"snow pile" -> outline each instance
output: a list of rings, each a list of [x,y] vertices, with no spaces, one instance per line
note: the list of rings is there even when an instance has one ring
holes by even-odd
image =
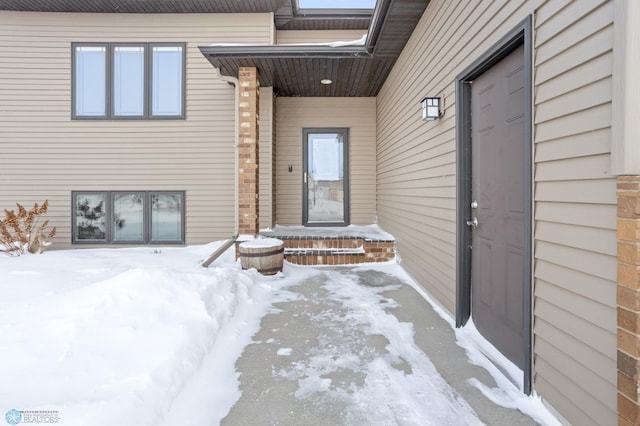
[[[366,42],[367,36],[369,34],[364,34],[361,38],[354,40],[342,41],[338,41],[323,43],[303,43],[287,44],[290,45],[296,45],[300,46],[304,45],[321,46],[335,47],[356,46],[364,46]]]
[[[283,246],[284,242],[276,238],[261,238],[257,239],[254,239],[240,243],[240,248],[275,248]]]
[[[0,257],[2,277],[0,284],[0,373],[5,384],[0,390],[1,410],[54,410],[59,412],[61,425],[114,425],[119,424],[154,425],[160,423],[193,374],[199,370],[206,354],[224,352],[234,353],[224,366],[228,374],[225,382],[215,384],[233,393],[237,386],[234,363],[272,302],[273,289],[255,282],[259,278],[254,271],[240,271],[230,251],[223,256],[224,268],[203,268],[196,262],[213,251],[219,243],[198,247],[154,250],[149,248],[57,251],[17,258]],[[242,321],[248,335],[238,340],[233,335],[224,340],[225,328],[231,320]],[[222,404],[210,405],[210,418],[220,420],[239,396],[237,389],[235,397]]]
[[[332,47],[363,46],[366,44],[367,34],[364,34],[361,38],[353,40],[339,41],[328,42],[310,43],[288,43],[278,44],[275,46],[321,46]],[[274,45],[260,44],[253,44],[231,43],[215,43],[208,46],[215,47],[225,47],[260,46],[272,46]]]
[[[489,372],[497,384],[496,388],[490,388],[475,378],[469,380],[469,383],[477,388],[489,399],[495,403],[504,407],[516,409],[531,417],[539,424],[550,426],[560,426],[561,424],[544,406],[540,397],[536,395],[528,396],[523,393],[522,371],[502,354],[480,334],[471,319],[465,326],[455,330],[458,344],[464,348],[471,363],[481,366]],[[495,366],[499,365],[510,377],[511,381]],[[515,381],[519,386],[514,385]]]
[[[263,235],[269,236],[277,238],[286,236],[290,237],[294,236],[303,237],[326,237],[328,236],[338,238],[362,238],[368,241],[395,241],[395,238],[390,234],[384,231],[377,225],[369,225],[363,226],[351,225],[344,227],[317,227],[291,226],[283,226],[277,225],[272,229],[261,229],[260,232]]]
[[[267,313],[275,311],[274,304],[303,297],[287,288],[319,274],[329,275],[325,290],[331,295],[334,306],[311,319],[326,326],[327,332],[316,337],[323,344],[301,360],[289,345],[278,349],[276,355],[290,359],[292,368],[274,372],[277,376],[298,382],[296,397],[304,399],[331,389],[331,402],[345,403],[348,424],[367,424],[378,420],[383,424],[421,424],[419,419],[430,418],[441,424],[477,424],[479,420],[467,403],[442,379],[427,356],[414,344],[412,327],[385,311],[396,303],[381,295],[389,286],[357,286],[357,277],[344,271],[288,266],[285,274],[265,278],[254,270],[242,271],[231,248],[208,269],[198,264],[223,243],[219,243],[183,248],[133,248],[50,251],[45,254],[0,258],[0,372],[5,386],[0,387],[0,413],[16,413],[10,410],[58,412],[61,425],[218,425],[241,396],[235,363],[260,327],[260,321]],[[488,349],[476,347],[478,332],[470,327],[455,331],[460,345],[466,348],[470,361],[484,366],[496,379],[498,387],[490,389],[476,381],[472,383],[498,404],[519,409],[544,424],[554,424],[553,418],[546,418],[539,398],[527,398],[484,357]],[[337,332],[370,343],[371,351],[353,352],[336,346],[331,338]],[[431,300],[397,264],[366,266],[397,277]],[[337,387],[339,377],[351,370],[354,382]]]

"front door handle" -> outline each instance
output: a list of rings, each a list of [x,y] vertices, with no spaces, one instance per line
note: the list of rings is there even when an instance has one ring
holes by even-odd
[[[478,227],[478,221],[477,217],[472,217],[472,219],[467,221],[466,222],[467,226],[469,226],[475,229],[476,228]]]

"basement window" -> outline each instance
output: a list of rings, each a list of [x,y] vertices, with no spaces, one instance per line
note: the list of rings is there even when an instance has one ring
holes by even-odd
[[[72,43],[72,119],[181,119],[185,117],[185,43]]]
[[[73,212],[72,217],[72,244],[182,244],[185,240],[185,219],[185,191],[78,191],[72,193]]]

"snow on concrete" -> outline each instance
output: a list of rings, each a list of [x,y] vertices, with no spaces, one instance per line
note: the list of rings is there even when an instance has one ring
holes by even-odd
[[[224,242],[180,248],[119,248],[48,251],[44,254],[0,258],[0,372],[4,382],[0,389],[0,413],[16,410],[50,410],[59,412],[61,425],[189,425],[218,424],[240,397],[238,374],[234,364],[259,328],[261,319],[273,309],[273,304],[294,297],[285,289],[316,273],[317,269],[286,265],[285,273],[269,277],[261,276],[254,270],[242,271],[231,249],[206,269],[198,264]],[[427,377],[434,381],[436,393],[447,392],[445,384],[413,342],[410,329],[387,314],[375,294],[361,292],[357,287],[341,283],[331,288],[353,307],[349,319],[385,335],[400,351],[392,356],[406,360],[415,374],[409,377],[377,360],[365,366],[371,379],[358,401],[370,407],[389,407],[390,396],[399,400],[391,408],[404,411],[410,420],[428,409],[443,414],[454,413],[472,424],[476,422],[461,399],[425,394],[419,383]],[[498,381],[498,389],[481,389],[499,403],[535,414],[540,408],[539,400],[527,399],[512,391],[507,381]],[[396,274],[415,286],[399,265],[386,265],[386,272]],[[308,389],[325,386],[321,375],[311,375],[306,383]],[[290,356],[286,348],[281,348],[280,356]]]
[[[322,275],[326,277],[323,289],[328,292],[327,301],[319,312],[310,315],[319,344],[308,349],[308,354],[290,365],[275,372],[276,377],[283,377],[297,384],[295,396],[309,406],[318,399],[332,405],[344,406],[344,424],[353,425],[379,424],[384,425],[479,425],[483,424],[469,405],[440,375],[430,360],[415,344],[413,338],[413,324],[399,321],[393,314],[386,312],[387,308],[395,306],[395,302],[386,298],[382,292],[395,288],[393,284],[375,287],[361,285],[357,276],[346,270],[325,270]],[[335,329],[340,337],[332,336]]]
[[[541,398],[534,392],[533,396],[528,396],[523,393],[523,372],[500,352],[480,334],[472,320],[469,320],[465,326],[455,330],[458,344],[465,349],[471,363],[482,367],[489,372],[497,384],[496,388],[490,388],[473,377],[469,382],[480,390],[487,398],[500,406],[517,409],[536,420],[541,425],[558,426],[562,425],[543,405]],[[509,375],[510,379],[505,376],[502,371]]]
[[[290,356],[292,353],[293,349],[291,348],[281,348],[277,350],[277,355],[282,356]]]
[[[562,424],[544,404],[540,396],[534,392],[530,397],[522,393],[523,385],[523,372],[502,354],[479,333],[471,318],[463,328],[455,328],[455,320],[448,311],[444,308],[428,293],[414,281],[397,263],[389,267],[384,265],[372,265],[367,267],[371,269],[380,269],[397,276],[413,287],[422,297],[430,303],[436,313],[454,329],[458,345],[466,351],[470,363],[482,367],[489,372],[497,384],[496,388],[490,388],[476,379],[471,379],[469,383],[479,389],[485,396],[496,404],[504,407],[518,410],[534,419],[538,423],[545,426],[558,426]],[[508,379],[503,372],[509,375]]]

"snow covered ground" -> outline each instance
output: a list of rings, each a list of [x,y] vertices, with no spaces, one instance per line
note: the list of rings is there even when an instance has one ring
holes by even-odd
[[[192,424],[215,424],[226,415],[240,396],[235,362],[258,329],[260,322],[276,302],[290,298],[286,288],[317,272],[314,268],[291,267],[275,277],[264,277],[253,271],[242,271],[229,250],[207,270],[198,264],[222,243],[182,248],[133,248],[48,251],[41,255],[28,255],[15,258],[0,256],[0,350],[0,414],[18,416],[9,410],[32,411],[31,415],[55,416],[62,425],[145,425],[172,424],[188,411]],[[544,423],[554,423],[537,398],[522,398],[508,381],[499,382],[500,389],[482,389],[503,405],[521,408]],[[460,334],[460,342],[468,342],[470,357],[474,355],[474,338]],[[391,264],[388,270],[403,275],[400,266]],[[406,335],[405,325],[396,334]],[[211,390],[212,379],[217,386]]]

